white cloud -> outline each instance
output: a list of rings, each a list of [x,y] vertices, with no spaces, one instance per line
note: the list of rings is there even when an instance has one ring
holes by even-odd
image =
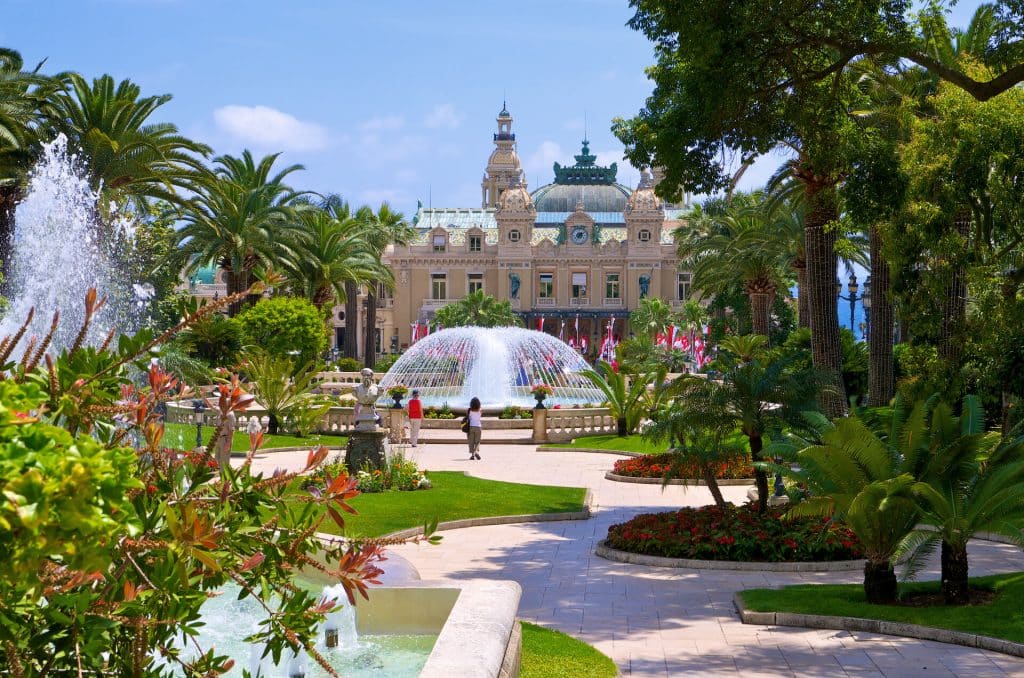
[[[329,144],[329,137],[326,129],[314,123],[302,121],[291,115],[267,106],[251,106],[230,105],[215,109],[213,115],[218,128],[241,141],[274,150],[297,151],[321,150]]]
[[[531,188],[536,188],[551,181],[553,177],[552,167],[554,162],[559,162],[567,165],[567,158],[571,158],[571,154],[565,152],[557,142],[549,140],[544,140],[535,151],[527,156],[524,163],[524,167],[531,182]]]
[[[464,118],[462,114],[458,113],[453,105],[448,103],[435,106],[431,113],[424,119],[424,125],[429,128],[446,128],[450,130],[454,130],[460,126]]]
[[[365,121],[358,126],[361,130],[373,132],[378,131],[395,131],[403,128],[405,124],[404,118],[400,115],[390,114],[392,115],[378,116]]]

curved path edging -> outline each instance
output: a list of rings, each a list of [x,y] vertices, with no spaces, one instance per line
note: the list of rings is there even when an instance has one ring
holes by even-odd
[[[633,553],[611,548],[602,540],[595,549],[595,555],[612,561],[633,564],[659,567],[710,570],[787,573],[816,572],[835,572],[858,571],[863,569],[865,561],[861,560],[818,562],[759,562],[737,561],[720,561],[697,559],[672,558]]]
[[[630,457],[638,457],[649,456],[643,453],[595,448],[556,447],[548,445],[537,445],[536,452],[576,452],[596,454],[607,454]]]
[[[608,470],[605,475],[605,479],[616,482],[643,484],[663,484],[665,480],[658,478],[649,478],[620,475]],[[722,479],[717,481],[718,486],[745,486],[754,484],[754,478],[748,479]],[[707,486],[706,481],[699,479],[673,479],[668,481],[667,485],[684,485]]]
[[[442,531],[482,526],[538,522],[548,522],[572,520],[585,520],[591,518],[592,491],[587,487],[583,502],[583,507],[582,511],[481,517],[442,522],[437,524],[437,531]],[[406,529],[387,534],[383,538],[403,539],[417,536],[423,533],[423,526]]]
[[[747,609],[741,591],[735,594],[734,603],[743,624],[770,625],[822,629],[856,631],[908,637],[987,650],[1018,657],[1024,657],[1024,644],[997,638],[941,628],[908,623],[852,617],[781,612],[757,612]]]

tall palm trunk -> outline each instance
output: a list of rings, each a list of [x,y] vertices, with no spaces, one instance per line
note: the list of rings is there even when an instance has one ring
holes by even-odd
[[[345,282],[346,297],[345,308],[345,328],[343,352],[345,357],[354,359],[358,358],[358,287],[356,283],[352,282]]]
[[[963,355],[964,329],[966,318],[966,267],[962,256],[958,256],[952,266],[942,300],[942,312],[938,356],[945,366],[951,379],[951,386],[957,390],[961,389],[960,373]],[[966,247],[971,223],[971,215],[968,209],[960,209],[954,217],[954,228]],[[949,396],[955,399],[955,394]]]
[[[943,541],[941,545],[941,585],[945,603],[949,605],[962,605],[969,603],[969,585],[968,581],[969,567],[968,556],[966,546],[955,546]]]
[[[376,295],[368,291],[366,302],[366,316],[365,339],[364,345],[365,349],[364,365],[372,369],[374,367],[377,350],[376,331],[376,314],[377,308],[376,299]]]
[[[873,225],[869,231],[871,294],[870,302],[869,361],[869,386],[868,405],[873,406],[883,406],[888,404],[895,395],[895,384],[893,346],[892,342],[894,321],[893,308],[889,298],[890,272],[888,262],[884,261],[882,254],[882,238],[878,225]]]
[[[755,485],[757,489],[758,497],[758,512],[763,513],[767,512],[769,494],[767,473],[763,470],[755,467]],[[761,455],[763,448],[763,437],[759,435],[748,435],[752,462],[756,463],[764,461]]]
[[[752,291],[747,293],[750,301],[752,316],[752,329],[754,334],[762,335],[768,337],[770,333],[770,316],[772,300],[773,295],[764,291]]]
[[[869,559],[865,564],[863,585],[867,602],[873,604],[890,604],[897,601],[897,581],[891,561],[887,560],[881,561],[876,561]]]
[[[807,265],[807,287],[810,315],[812,363],[825,375],[829,388],[823,389],[819,397],[823,412],[831,418],[843,416],[847,413],[846,395],[841,373],[842,365],[836,289],[837,256],[835,250],[837,235],[831,224],[839,217],[835,186],[813,177],[804,181],[808,208],[805,220],[805,242]]]
[[[805,258],[797,258],[792,262],[791,266],[796,273],[797,279],[797,296],[798,326],[804,328],[810,326],[810,310],[809,301],[807,293],[807,267]]]
[[[230,296],[246,290],[249,286],[249,272],[244,270],[237,272],[228,265],[226,269],[227,294]],[[239,314],[246,303],[246,299],[240,299],[229,304],[227,311],[229,316],[233,317]]]

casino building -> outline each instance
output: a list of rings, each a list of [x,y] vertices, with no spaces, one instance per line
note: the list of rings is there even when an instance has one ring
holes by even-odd
[[[554,181],[529,191],[517,152],[512,116],[505,107],[498,113],[494,144],[481,183],[480,207],[419,208],[412,222],[419,233],[410,246],[392,246],[385,256],[396,277],[396,289],[386,298],[377,314],[383,353],[409,346],[414,325],[429,323],[437,309],[479,289],[501,300],[508,300],[531,328],[542,326],[546,332],[595,347],[611,321],[616,335],[628,336],[628,314],[645,296],[658,297],[678,308],[690,295],[690,273],[679,271],[672,234],[689,212],[689,206],[667,205],[654,194],[657,178],[644,171],[634,191],[616,181],[617,166],[599,167],[585,139],[573,165],[553,164]]]

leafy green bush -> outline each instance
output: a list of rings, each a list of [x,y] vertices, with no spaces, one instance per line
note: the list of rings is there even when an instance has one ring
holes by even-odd
[[[239,315],[237,320],[241,323],[244,344],[258,347],[274,355],[293,355],[295,366],[315,362],[328,347],[328,332],[323,313],[307,299],[292,297],[273,297],[262,300]]]
[[[507,406],[499,413],[498,418],[503,420],[526,419],[531,419],[533,415],[533,409],[516,406]]]
[[[198,321],[186,330],[182,331],[178,336],[179,343],[187,349],[190,355],[201,360],[214,367],[230,367],[234,364],[242,347],[243,337],[242,325],[238,320],[218,314],[213,314]]]
[[[374,370],[378,373],[383,373],[388,371],[400,357],[398,354],[389,354],[381,357],[375,361]]]
[[[405,458],[403,454],[399,453],[393,456],[384,467],[378,469],[364,468],[356,474],[359,492],[370,493],[382,492],[389,490],[410,491],[420,489],[431,489],[431,484],[425,472],[418,470],[414,462]]]
[[[338,360],[335,366],[336,370],[342,372],[359,372],[363,366],[361,362],[354,358],[345,357]]]

